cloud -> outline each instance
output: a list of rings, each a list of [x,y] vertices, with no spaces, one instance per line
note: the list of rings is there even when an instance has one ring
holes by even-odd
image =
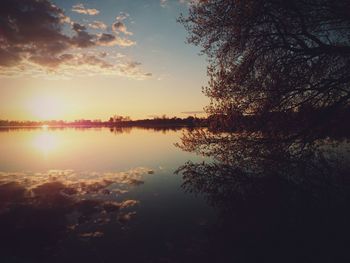
[[[65,15],[62,9],[54,5],[48,0],[37,1],[33,0],[3,0],[0,12],[0,76],[19,76],[23,75],[39,77],[52,76],[61,74],[65,78],[72,76],[73,72],[78,75],[85,73],[91,75],[97,74],[121,76],[126,76],[130,78],[143,79],[150,76],[150,73],[144,73],[140,67],[128,68],[128,58],[113,58],[105,55],[101,56],[92,50],[100,46],[107,47],[115,46],[124,47],[134,46],[136,42],[115,33],[90,33],[86,25],[75,22]],[[95,21],[87,26],[105,29],[106,25],[100,21]],[[118,31],[127,35],[131,35],[124,26],[119,25]],[[118,17],[122,20],[129,16],[125,13],[121,13]]]
[[[84,54],[79,53],[69,54],[64,54],[56,57],[40,56],[35,56],[15,67],[8,67],[0,68],[0,74],[17,77],[22,76],[31,76],[36,78],[57,79],[69,79],[73,77],[81,77],[101,75],[102,76],[109,76],[124,77],[137,80],[144,80],[152,77],[152,73],[146,72],[142,69],[140,62],[134,61],[125,56],[120,56],[119,52],[117,55],[110,54],[100,53]]]
[[[129,14],[124,12],[120,12],[118,16],[117,15],[116,20],[112,25],[112,30],[117,34],[122,33],[126,35],[133,35],[133,33],[128,31],[128,30],[124,22],[122,22],[131,16]]]
[[[194,114],[203,114],[207,112],[203,111],[186,111],[184,112],[180,112],[183,114],[191,114],[189,115]]]
[[[98,44],[102,46],[112,46],[117,45],[117,37],[114,35],[106,33],[102,33],[104,34],[100,34],[98,40]]]
[[[86,29],[86,27],[77,23],[73,23],[72,29],[76,33],[72,38],[70,42],[73,45],[77,47],[83,48],[90,47],[96,45],[95,39],[96,41],[96,36],[87,32]]]
[[[0,66],[6,66],[8,67],[13,66],[20,62],[21,58],[15,53],[10,51],[12,50],[8,49],[10,50],[6,50],[0,49]]]
[[[168,3],[168,0],[160,0],[160,3],[161,7],[166,7]]]
[[[122,74],[126,76],[137,76],[140,78],[138,79],[143,79],[148,78],[152,76],[152,73],[145,73],[142,71],[140,71],[140,67],[138,67],[142,64],[140,62],[130,61],[129,62],[123,63],[122,62],[119,66],[119,69]]]
[[[89,27],[94,29],[98,29],[105,30],[107,29],[107,25],[101,21],[96,21],[96,20],[94,21],[90,23],[89,22]]]
[[[177,1],[181,4],[194,5],[200,4],[198,3],[203,2],[207,1],[205,0],[179,0]]]
[[[1,4],[0,19],[0,24],[1,32],[0,43],[1,55],[11,61],[15,58],[21,57],[25,53],[34,53],[38,51],[52,53],[58,53],[66,48],[70,38],[61,32],[62,25],[62,21],[65,17],[63,11],[59,8],[53,5],[48,1],[38,1],[30,0],[24,2],[20,0],[3,0]]]
[[[119,21],[116,21],[116,22],[112,24],[112,28],[114,32],[118,34],[120,32],[126,35],[133,35],[133,33],[128,31],[126,26],[123,22]]]
[[[114,46],[116,45],[122,47],[129,47],[137,44],[133,41],[128,39],[117,36],[111,34],[105,33],[102,34],[100,34],[97,43],[101,46]]]
[[[117,39],[116,44],[119,46],[124,47],[128,47],[136,45],[136,42],[125,38],[120,38],[122,37],[118,38]]]
[[[129,14],[125,12],[120,12],[118,16],[116,18],[117,21],[122,21],[128,18],[129,16],[130,18],[130,14]]]
[[[178,3],[181,4],[185,4],[191,6],[189,5],[194,5],[198,4],[201,0],[175,0],[177,1],[173,1]],[[169,5],[171,1],[167,0],[160,0],[160,6],[164,8],[168,6]]]
[[[72,11],[80,14],[91,15],[96,15],[100,13],[100,11],[96,9],[89,9],[85,7],[82,3],[78,3],[80,4],[77,4],[72,7]]]

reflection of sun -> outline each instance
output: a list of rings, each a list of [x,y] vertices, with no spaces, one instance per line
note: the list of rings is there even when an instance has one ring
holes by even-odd
[[[44,131],[33,138],[33,145],[36,149],[45,154],[47,154],[51,152],[57,148],[58,146],[58,142],[57,137],[52,134],[52,133],[45,131]]]

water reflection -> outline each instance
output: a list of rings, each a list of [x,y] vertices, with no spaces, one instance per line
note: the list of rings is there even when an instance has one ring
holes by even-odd
[[[157,132],[151,129],[147,130],[134,129],[112,132],[108,129],[54,129],[48,128],[0,133],[0,152],[4,153],[0,160],[0,203],[1,259],[6,262],[204,262],[341,262],[348,258],[346,253],[350,235],[348,224],[350,217],[348,213],[349,195],[349,143],[339,138],[317,138],[285,140],[260,134],[217,133],[201,130],[185,131],[181,146],[188,154],[172,144],[180,139],[181,131]],[[41,142],[51,142],[54,147],[40,148]],[[47,158],[43,159],[41,153],[47,151]],[[174,176],[172,172],[178,168],[178,176]]]
[[[173,147],[173,143],[179,140],[179,131],[168,130],[165,134],[162,132],[156,132],[151,129],[122,129],[116,133],[111,133],[109,128],[89,128],[85,129],[51,128],[46,129],[38,128],[33,129],[21,129],[11,130],[7,132],[0,132],[0,171],[46,171],[52,169],[73,169],[79,171],[89,170],[92,171],[120,171],[140,166],[150,167],[156,169],[160,166],[168,168],[179,165],[188,158],[178,150]]]
[[[188,192],[204,195],[209,204],[217,208],[220,214],[220,221],[210,234],[211,250],[207,257],[216,262],[349,262],[350,258],[348,252],[350,228],[348,223],[350,219],[349,204],[350,199],[349,160],[349,145],[348,140],[324,138],[299,138],[288,139],[266,136],[260,133],[240,134],[210,132],[206,130],[198,130],[191,133],[186,133],[180,146],[184,150],[214,157],[214,162],[187,162],[176,171],[183,176],[183,188]]]
[[[59,146],[59,142],[57,136],[51,133],[46,132],[48,131],[43,131],[35,136],[33,139],[33,147],[41,152],[45,155],[46,155],[53,151]]]
[[[209,247],[205,234],[215,216],[214,210],[207,206],[204,200],[184,193],[181,188],[181,178],[172,174],[175,169],[187,160],[202,160],[201,157],[186,153],[175,147],[174,142],[178,141],[182,132],[173,130],[135,129],[120,130],[113,134],[108,128],[94,129],[18,129],[0,133],[0,172],[0,206],[1,260],[5,262],[35,263],[46,262],[194,262],[205,257],[203,246]],[[45,143],[52,141],[48,144],[55,147],[45,148]],[[125,172],[105,172],[107,171],[127,171]],[[134,169],[129,167],[148,167]]]
[[[50,262],[55,260],[54,255],[59,255],[60,259],[64,250],[71,250],[75,246],[84,241],[104,237],[106,230],[112,226],[117,227],[119,222],[119,229],[123,230],[126,225],[137,213],[135,209],[140,201],[131,199],[125,199],[125,195],[131,187],[142,185],[144,176],[153,174],[152,170],[144,168],[138,168],[124,172],[113,173],[83,172],[78,172],[71,170],[53,170],[42,173],[16,173],[0,172],[0,223],[2,259],[8,262]]]
[[[0,127],[0,132],[26,131],[38,131],[36,130],[51,131],[75,130],[82,131],[87,130],[91,130],[100,131],[106,129],[107,127],[82,126],[53,126],[43,125],[39,127],[34,126],[30,127],[31,126],[25,127],[27,126],[19,127]],[[185,129],[189,130],[192,128],[176,127],[148,127],[126,126],[116,126],[114,127],[109,127],[108,129],[111,133],[116,134],[125,134],[123,133],[129,134],[133,130],[147,130],[153,132],[160,132],[164,134],[171,131],[180,131]]]

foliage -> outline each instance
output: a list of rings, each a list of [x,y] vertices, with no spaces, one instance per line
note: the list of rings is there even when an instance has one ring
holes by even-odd
[[[209,114],[219,116],[228,116],[240,114],[252,114],[262,116],[267,113],[276,111],[280,112],[311,111],[315,109],[324,109],[328,114],[329,119],[342,109],[349,106],[350,88],[350,1],[314,0],[297,0],[293,1],[273,0],[262,1],[258,0],[204,0],[191,5],[188,17],[181,16],[179,20],[183,23],[190,34],[187,42],[203,47],[203,53],[209,56],[208,74],[210,78],[208,85],[204,90],[205,94],[211,98],[211,104],[206,108]]]

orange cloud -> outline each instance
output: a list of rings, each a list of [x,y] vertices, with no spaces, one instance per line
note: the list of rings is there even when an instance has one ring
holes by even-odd
[[[83,4],[79,3],[81,4],[77,4],[72,7],[72,11],[80,14],[91,15],[96,15],[100,13],[99,10],[95,9],[92,9],[86,8]]]

